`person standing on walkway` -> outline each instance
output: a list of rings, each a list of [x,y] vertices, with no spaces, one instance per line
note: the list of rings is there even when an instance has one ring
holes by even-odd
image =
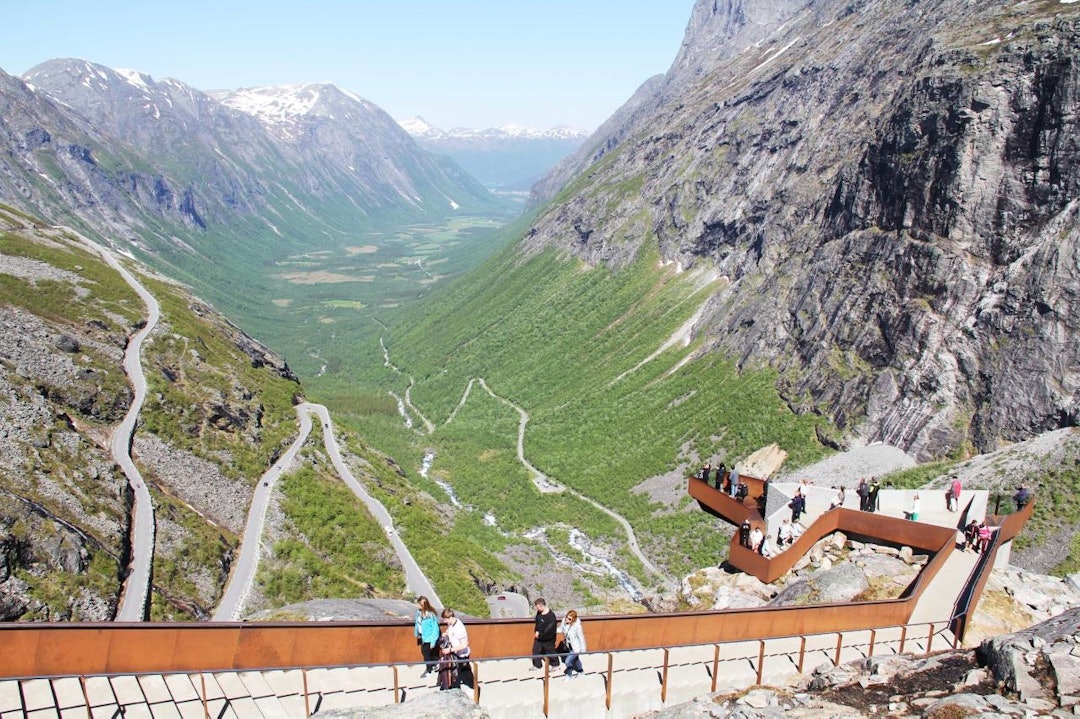
[[[715,476],[715,486],[717,490],[723,491],[723,487],[727,472],[725,464],[721,462],[716,469]]]
[[[986,553],[989,549],[991,539],[993,530],[987,525],[984,519],[978,526],[979,553]]]
[[[912,508],[910,514],[910,519],[913,521],[918,521],[919,517],[920,509],[920,497],[918,492],[916,492],[913,497],[912,502]]]
[[[952,512],[957,511],[959,505],[962,486],[961,481],[957,475],[953,475],[950,485],[951,505],[948,509]]]
[[[749,519],[745,519],[740,526],[739,531],[739,543],[743,546],[749,548],[750,544],[751,525]]]
[[[859,498],[859,509],[862,511],[868,511],[868,503],[869,489],[865,477],[860,479],[856,489],[856,493]]]
[[[711,479],[712,470],[710,462],[706,462],[702,468],[699,474],[699,478],[707,484],[709,484]]]
[[[541,597],[535,600],[534,605],[537,610],[534,619],[534,638],[532,652],[533,656],[532,661],[534,668],[538,669],[542,667],[543,663],[541,656],[548,656],[551,666],[558,667],[560,662],[555,647],[558,625],[557,616],[548,608],[545,598]]]
[[[738,485],[739,473],[736,467],[734,467],[730,470],[729,479],[730,477],[729,488],[729,493],[732,498],[735,498]]]
[[[867,502],[867,511],[872,512],[877,512],[879,505],[879,494],[880,486],[876,477],[872,477],[868,487]]]
[[[565,616],[561,626],[561,631],[569,653],[565,659],[565,675],[569,679],[584,672],[580,656],[587,651],[587,647],[582,625],[575,610],[569,610]]]
[[[447,624],[446,635],[446,646],[440,650],[443,657],[452,660],[457,670],[460,683],[473,687],[475,681],[470,661],[471,654],[467,631],[463,623],[457,619],[453,610],[446,607],[441,614]]]
[[[438,616],[427,597],[422,595],[416,601],[417,609],[414,621],[414,635],[417,639],[417,643],[421,648],[425,663],[425,670],[420,678],[425,678],[436,671],[439,655],[438,643],[440,632]]]
[[[791,520],[793,524],[798,523],[801,516],[805,509],[805,498],[800,489],[796,491],[796,493],[789,505],[791,509]]]

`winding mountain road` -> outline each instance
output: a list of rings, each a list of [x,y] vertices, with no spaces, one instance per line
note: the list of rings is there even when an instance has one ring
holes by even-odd
[[[403,568],[407,589],[416,595],[426,595],[435,606],[442,606],[430,582],[395,529],[390,514],[379,500],[370,495],[350,471],[340,452],[327,407],[312,403],[303,403],[296,406],[299,423],[299,434],[279,460],[259,479],[251,504],[239,554],[235,562],[225,593],[214,614],[214,621],[237,621],[250,592],[261,554],[261,539],[267,507],[275,484],[283,472],[287,471],[311,432],[313,416],[322,423],[324,446],[339,477],[365,505],[383,528]]]
[[[66,227],[60,227],[62,231],[76,237],[88,249],[97,254],[127,282],[148,308],[146,322],[130,339],[124,353],[123,366],[133,388],[133,398],[127,414],[110,436],[110,450],[114,460],[121,468],[132,489],[134,498],[130,542],[131,555],[123,591],[119,600],[116,621],[142,622],[146,616],[155,541],[154,510],[150,494],[140,473],[131,458],[132,439],[147,390],[145,378],[141,365],[141,346],[160,318],[160,309],[156,300],[108,249]]]

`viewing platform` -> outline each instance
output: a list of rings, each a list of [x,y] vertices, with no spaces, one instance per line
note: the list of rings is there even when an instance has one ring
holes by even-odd
[[[809,491],[805,533],[777,557],[767,558],[733,542],[729,563],[759,578],[780,577],[820,539],[834,532],[892,546],[909,546],[929,557],[916,579],[896,599],[835,604],[636,615],[582,616],[590,650],[583,658],[586,674],[567,682],[556,670],[530,671],[532,619],[466,619],[477,686],[464,690],[493,717],[598,717],[618,719],[676,704],[709,692],[744,689],[755,684],[784,684],[824,663],[836,664],[883,654],[926,653],[959,645],[990,570],[1032,513],[1034,502],[1016,514],[986,518],[996,528],[987,553],[956,552],[957,526],[986,503],[971,491],[958,512],[943,514],[932,506],[931,492],[922,493],[927,521],[903,519],[904,497],[883,498],[879,513],[870,513],[844,507],[830,510],[817,491]],[[436,690],[432,677],[423,680],[410,621],[370,622],[145,624],[0,624],[5,650],[0,656],[0,719],[74,717],[265,718],[306,717],[330,708],[369,707],[405,702]],[[765,483],[751,482],[748,499],[738,503],[700,480],[690,479],[688,490],[707,510],[733,523],[748,519],[769,526],[759,501]],[[784,496],[781,484],[770,490]]]

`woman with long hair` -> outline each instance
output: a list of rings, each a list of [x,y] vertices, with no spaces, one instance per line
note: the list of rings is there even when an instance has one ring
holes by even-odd
[[[565,674],[568,679],[584,672],[580,656],[587,651],[587,647],[581,621],[579,620],[578,613],[574,610],[569,610],[564,617],[561,628],[562,633],[569,652],[565,660]]]
[[[417,609],[414,621],[414,634],[421,649],[425,664],[425,670],[420,678],[425,678],[436,671],[439,654],[437,645],[440,635],[438,616],[427,597],[422,595],[416,599]]]

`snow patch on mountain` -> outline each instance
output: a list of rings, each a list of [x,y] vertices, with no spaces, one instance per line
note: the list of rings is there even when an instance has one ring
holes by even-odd
[[[546,129],[537,129],[514,123],[507,123],[484,129],[477,129],[457,127],[447,131],[434,126],[420,116],[396,122],[414,138],[429,140],[454,139],[535,139],[542,140],[583,139],[589,135],[590,131],[561,125]]]

